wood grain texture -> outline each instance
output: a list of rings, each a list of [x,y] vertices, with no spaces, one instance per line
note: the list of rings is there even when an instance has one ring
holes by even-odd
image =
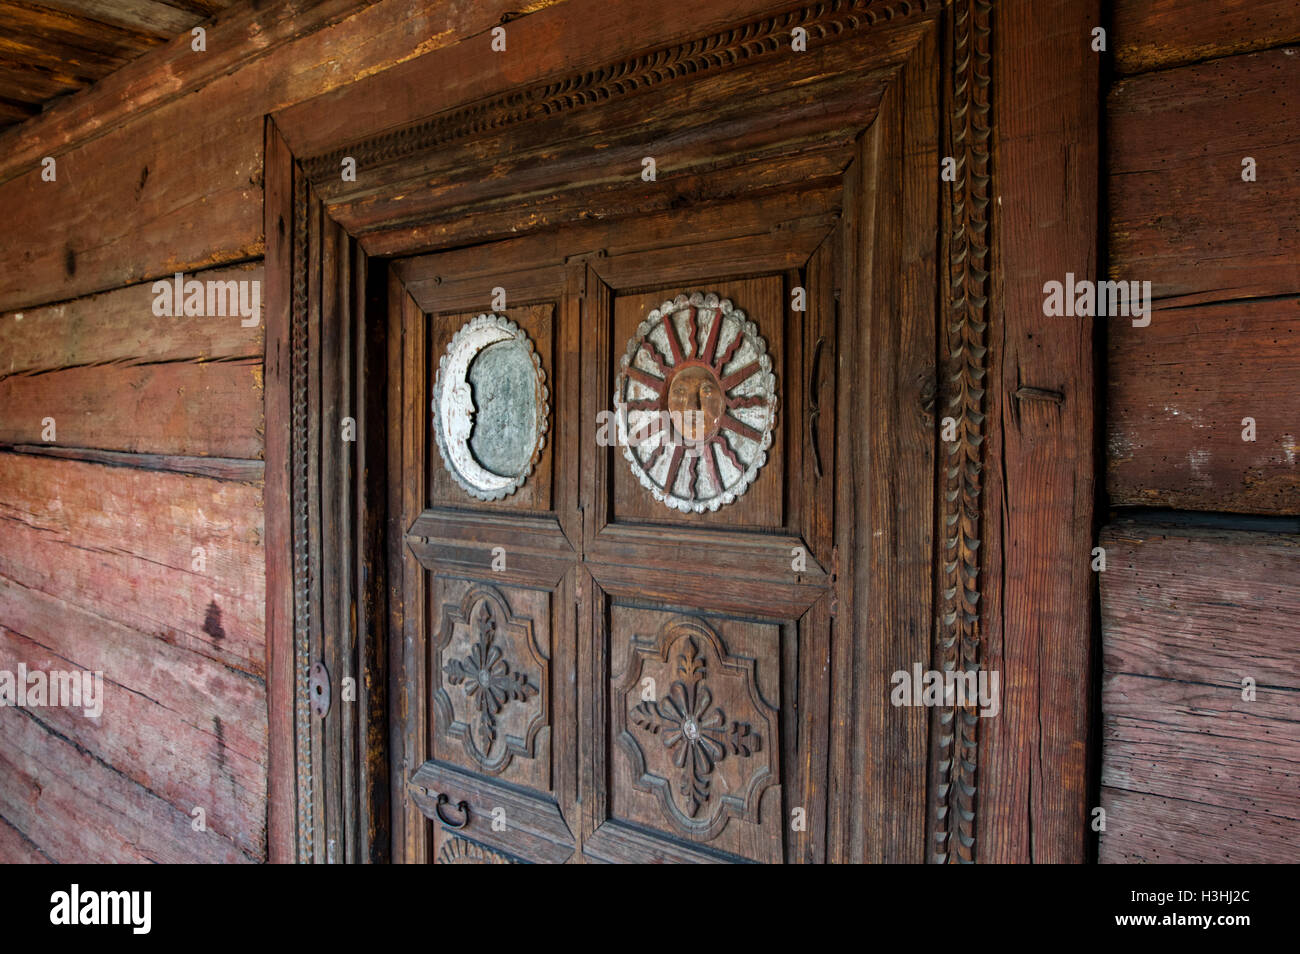
[[[1119,73],[1128,74],[1175,67],[1199,61],[1300,41],[1300,12],[1293,0],[1117,0],[1112,7],[1112,37],[1115,67]]]
[[[1165,861],[1193,862],[1290,861],[1300,824],[1300,722],[1295,713],[1300,690],[1300,632],[1295,622],[1300,603],[1300,538],[1285,534],[1178,529],[1125,521],[1107,528],[1101,539],[1107,555],[1107,570],[1100,575],[1104,658],[1102,803],[1109,815],[1100,845],[1102,862]],[[1256,680],[1256,699],[1242,700],[1244,678]]]
[[[0,309],[19,308],[78,296],[148,279],[258,256],[263,252],[261,209],[263,116],[269,112],[486,29],[499,20],[507,4],[473,5],[464,9],[412,0],[393,0],[358,10],[354,0],[297,1],[262,10],[244,7],[210,28],[206,54],[191,52],[188,34],[128,65],[84,95],[70,99],[21,129],[1,136],[0,204],[12,213],[8,224],[24,237],[21,267],[0,271]],[[58,180],[41,181],[39,160],[48,154],[58,160]],[[325,29],[347,19],[346,29]]]
[[[73,741],[50,730],[38,717],[45,710],[0,709],[4,730],[0,732],[0,764],[5,782],[0,788],[0,814],[55,862],[174,863],[246,863],[252,860],[238,846],[212,828],[200,833],[193,830],[192,806],[179,807],[124,776]]]
[[[1258,684],[1300,690],[1300,624],[1300,539],[1290,535],[1236,531],[1180,530],[1123,522],[1108,527],[1100,539],[1107,555],[1107,569],[1100,577],[1105,671],[1240,688],[1242,677],[1251,676]]]
[[[1112,673],[1103,676],[1102,701],[1104,713],[1102,783],[1111,787],[1189,800],[1230,810],[1270,814],[1300,826],[1300,723],[1296,716],[1296,691],[1259,687],[1255,700],[1243,701],[1241,686],[1221,687]]]
[[[0,454],[0,573],[17,583],[94,611],[208,660],[259,677],[264,673],[262,542],[262,496],[259,488],[246,484],[22,455]],[[196,568],[195,547],[202,547],[202,570]]]
[[[1152,298],[1182,304],[1296,294],[1300,289],[1300,224],[1292,213],[1300,203],[1300,180],[1292,173],[1296,142],[1294,124],[1285,121],[1300,100],[1300,51],[1279,48],[1121,80],[1112,89],[1107,100],[1110,275],[1115,279],[1152,282]],[[1243,157],[1256,159],[1256,182],[1242,181]]]
[[[265,631],[268,726],[268,789],[267,822],[268,860],[273,864],[291,863],[297,855],[295,746],[293,717],[295,689],[294,664],[292,570],[292,521],[288,507],[271,505],[265,508]],[[264,225],[268,282],[264,285],[265,385],[265,498],[272,501],[290,501],[292,268],[293,254],[293,159],[272,121],[265,123]]]
[[[86,366],[129,365],[178,360],[218,360],[260,357],[263,353],[263,326],[244,327],[240,317],[157,316],[153,313],[154,293],[149,282],[42,307],[0,313],[0,355],[4,356],[0,380],[17,373],[31,373]],[[185,274],[186,281],[265,281],[265,270],[260,262],[229,268]]]
[[[855,785],[839,778],[830,790],[831,861],[920,863],[926,856],[928,714],[923,708],[888,706],[891,674],[930,657],[933,613],[935,483],[934,402],[937,378],[938,250],[940,187],[933,171],[939,164],[941,85],[938,29],[921,38],[885,95],[878,120],[863,138],[845,178],[858,180],[846,189],[855,205],[843,236],[840,371],[837,413],[837,544],[842,562],[839,592],[854,591],[835,616],[835,638],[849,655],[831,667],[848,664],[851,691],[831,700],[832,737],[849,744],[849,761],[830,772],[862,780]]]
[[[9,212],[8,224],[23,241],[13,266],[0,274],[0,309],[22,308],[258,256],[263,252],[260,211],[262,116],[248,113],[249,89],[228,89],[203,104],[174,101],[147,120],[138,119],[57,156],[57,179],[46,183],[36,167],[0,186],[0,201]],[[227,83],[248,84],[246,70],[230,78]]]
[[[0,402],[7,410],[0,422],[0,441],[16,444],[41,443],[47,417],[54,419],[58,445],[150,454],[259,459],[262,453],[262,362],[260,357],[216,362],[179,361],[126,366],[80,367],[33,375],[12,375],[0,380]]]
[[[0,182],[6,181],[52,151],[57,155],[76,143],[91,140],[127,120],[141,119],[161,106],[188,95],[241,68],[251,68],[263,78],[261,95],[271,98],[250,111],[263,114],[475,34],[498,22],[510,6],[503,2],[459,8],[446,3],[431,4],[424,0],[388,0],[359,7],[355,0],[292,0],[268,6],[246,4],[230,11],[209,27],[206,55],[193,56],[188,34],[110,74],[84,95],[58,103],[40,118],[39,128],[7,131],[0,153]]]
[[[1216,303],[1155,310],[1150,327],[1136,328],[1124,320],[1110,328],[1107,406],[1107,488],[1114,504],[1231,512],[1300,514],[1300,325],[1300,295],[1276,298]],[[1246,417],[1254,422],[1254,441],[1244,440]]]
[[[1042,283],[1095,272],[1096,267],[1098,60],[1087,40],[1100,14],[1097,0],[1016,0],[996,5],[996,63],[992,113],[1000,135],[993,161],[994,195],[991,229],[995,243],[989,389],[985,539],[982,545],[982,668],[1001,673],[1001,715],[981,720],[978,859],[996,862],[1081,862],[1085,858],[1092,582],[1087,557],[1092,545],[1094,407],[1092,334],[1088,320],[1043,320]]]
[[[126,778],[189,815],[195,806],[204,809],[206,827],[233,842],[250,860],[265,858],[265,694],[261,679],[235,672],[80,608],[0,579],[0,608],[7,623],[0,627],[0,668],[13,673],[24,663],[28,671],[84,671],[103,674],[102,715],[89,718],[81,709],[51,706],[24,713]],[[6,710],[0,719],[24,718],[19,712]],[[77,815],[62,819],[63,824],[76,825]]]
[[[1226,809],[1182,799],[1141,793],[1107,786],[1101,789],[1101,807],[1107,812],[1107,830],[1101,836],[1099,861],[1104,864],[1125,863],[1158,864],[1241,864],[1292,863],[1296,821],[1265,813]]]
[[[49,864],[54,862],[46,853],[20,830],[0,814],[0,858],[7,864]],[[17,770],[0,755],[0,769],[17,778]]]

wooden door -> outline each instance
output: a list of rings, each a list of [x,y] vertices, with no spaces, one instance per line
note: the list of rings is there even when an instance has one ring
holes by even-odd
[[[824,857],[830,627],[832,622],[835,401],[834,220],[826,217],[739,242],[703,229],[667,251],[588,255],[559,241],[502,243],[407,260],[394,267],[401,335],[389,381],[399,385],[403,454],[401,526],[408,559],[419,566],[404,576],[405,641],[414,663],[400,676],[408,703],[420,709],[413,751],[423,753],[401,792],[427,817],[422,855],[432,861],[814,861]],[[517,488],[502,496],[480,492],[464,472],[494,453],[487,438],[454,440],[435,401],[456,375],[467,382],[481,359],[455,361],[479,317],[524,333],[545,388],[544,435]],[[492,403],[511,399],[482,373],[472,385],[475,433],[494,434]],[[732,216],[759,215],[753,204],[737,203]],[[619,227],[631,235],[653,223],[633,221]]]
[[[954,99],[945,122],[942,63],[988,63],[954,53],[987,28],[964,14],[944,32],[945,5],[890,8],[867,1],[751,16],[705,3],[668,33],[648,22],[633,46],[482,81],[501,95],[478,102],[432,98],[371,128],[373,103],[347,98],[368,139],[339,144],[337,116],[323,103],[282,119],[309,151],[292,176],[294,407],[307,416],[292,445],[294,680],[305,683],[313,658],[344,679],[355,659],[365,706],[294,714],[300,848],[322,859],[356,816],[368,824],[346,858],[378,845],[399,861],[906,860],[971,856],[977,719],[889,704],[893,673],[970,665],[978,657],[979,540],[987,326],[987,138],[961,126],[985,107]],[[374,505],[336,520],[322,502],[352,481],[388,484],[384,580],[372,573]],[[355,455],[339,449],[339,420],[353,399],[313,405],[318,367],[322,400],[352,386],[373,415],[376,387],[388,393],[387,422],[364,419]],[[389,626],[358,614],[386,586]],[[340,155],[367,169],[365,184],[339,180]],[[436,59],[440,69],[478,69],[478,56]],[[947,188],[939,174],[951,152],[964,178]],[[389,359],[381,387],[367,356],[380,347]],[[555,37],[515,23],[539,52]],[[627,12],[590,4],[581,23]],[[504,412],[477,390],[515,394]],[[957,440],[939,441],[942,416],[958,423]],[[962,74],[960,97],[982,95]],[[676,428],[691,447],[663,445]],[[794,48],[796,26],[817,42]]]

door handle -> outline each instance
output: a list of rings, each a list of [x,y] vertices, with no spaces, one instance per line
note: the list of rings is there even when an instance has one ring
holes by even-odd
[[[470,820],[470,809],[468,803],[462,800],[457,803],[456,809],[464,817],[459,821],[453,821],[444,814],[443,806],[450,803],[450,797],[445,793],[439,793],[436,801],[435,812],[440,822],[449,828],[457,830],[465,828]]]

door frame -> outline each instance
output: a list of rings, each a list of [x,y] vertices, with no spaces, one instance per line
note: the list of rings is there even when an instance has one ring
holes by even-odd
[[[840,498],[840,615],[852,622],[830,665],[844,707],[831,726],[831,790],[832,861],[1084,860],[1093,585],[1085,558],[1093,542],[1094,399],[1091,325],[1043,325],[1039,289],[1046,278],[1096,272],[1098,67],[1086,44],[1099,15],[1096,0],[1000,3],[996,37],[992,0],[852,0],[804,5],[736,0],[692,4],[667,24],[654,1],[571,0],[509,22],[509,44],[535,54],[526,82],[512,82],[486,52],[490,38],[476,37],[267,117],[265,162],[267,626],[271,749],[268,837],[273,861],[381,861],[406,859],[403,810],[389,801],[389,748],[405,702],[384,677],[403,647],[384,619],[401,581],[387,579],[384,525],[393,446],[382,371],[394,342],[376,315],[390,313],[381,260],[510,235],[525,226],[589,228],[593,238],[628,206],[629,187],[610,185],[608,164],[557,149],[570,190],[557,189],[543,166],[520,164],[511,174],[534,191],[527,222],[508,191],[492,192],[488,146],[519,148],[538,127],[591,132],[649,88],[665,98],[698,77],[780,98],[778,78],[820,55],[862,85],[829,111],[875,110],[852,144],[861,173],[854,201],[872,212],[851,222],[859,280],[846,282],[844,315],[856,318],[841,366],[867,370],[869,387],[853,391],[849,373],[839,374],[837,467],[863,475],[858,492]],[[886,706],[889,673],[910,660],[1001,671],[1004,718],[988,732],[970,709],[900,710]],[[720,176],[703,159],[634,208],[667,210],[716,197]],[[731,133],[774,164],[788,160],[779,135],[733,114]],[[309,680],[316,661],[328,670],[334,702],[324,719],[311,715]],[[897,471],[898,456],[929,461],[926,475]],[[605,38],[590,48],[565,41],[580,29]],[[483,212],[468,222],[448,211],[472,201]],[[808,53],[789,48],[794,28],[807,30]],[[940,181],[940,158],[955,159],[956,179]],[[944,416],[956,419],[956,440],[939,439]],[[344,157],[357,161],[357,181],[338,175]],[[807,135],[832,135],[806,110]],[[866,441],[849,411],[876,424]],[[923,539],[925,560],[897,558]],[[341,703],[347,678],[354,679],[356,702]],[[336,439],[350,416],[357,440]],[[927,316],[914,328],[896,317]]]

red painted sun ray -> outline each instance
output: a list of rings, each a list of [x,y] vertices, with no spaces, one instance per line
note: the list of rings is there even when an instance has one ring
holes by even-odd
[[[666,378],[670,371],[670,367],[664,357],[655,345],[648,339],[642,340],[642,347],[656,366],[662,375]]]
[[[721,438],[716,435],[706,443],[703,449],[703,457],[707,466],[708,474],[717,492],[722,493],[722,483],[713,450],[716,445],[722,442]]]
[[[713,322],[710,327],[706,341],[701,351],[700,359],[711,365],[716,372],[720,372],[721,365],[714,365],[713,363],[720,331],[723,321],[723,314],[721,309],[717,309],[714,314]]]
[[[671,314],[664,316],[662,323],[672,356],[673,364],[676,365],[680,364],[683,359],[683,351],[681,343],[678,339],[676,327]]]
[[[657,393],[662,394],[665,383],[663,379],[657,378],[635,367],[629,366],[625,370],[629,378],[638,382],[652,389]]]
[[[751,362],[731,374],[726,376],[720,383],[724,393],[731,390],[736,386],[743,382],[759,370],[759,366],[758,362]]]
[[[729,363],[742,342],[744,337],[743,331],[738,330],[722,356],[716,363],[715,367],[720,371]]]
[[[644,399],[628,401],[626,406],[629,411],[657,411],[662,403],[659,399],[653,398],[649,399]]]
[[[664,450],[667,445],[664,441],[660,441],[643,462],[643,468],[648,471],[655,463]]]
[[[737,420],[729,415],[724,415],[720,423],[721,427],[739,435],[743,436],[755,441],[761,441],[762,437],[761,433]]]
[[[691,306],[689,310],[688,323],[688,331],[687,340],[692,348],[693,354],[698,351],[698,333],[697,310],[696,306]]]
[[[675,445],[673,451],[664,485],[665,492],[674,493],[674,488],[676,480],[684,454],[684,446],[680,443]]]
[[[718,448],[732,465],[743,472],[745,469],[730,446],[728,442],[719,435],[715,438]]]
[[[747,408],[767,405],[769,398],[765,395],[752,395],[746,396],[727,397],[727,402],[728,408]]]
[[[689,478],[687,488],[687,497],[692,500],[698,496],[698,484],[700,479],[699,466],[700,458],[698,456],[691,458],[689,465]]]

